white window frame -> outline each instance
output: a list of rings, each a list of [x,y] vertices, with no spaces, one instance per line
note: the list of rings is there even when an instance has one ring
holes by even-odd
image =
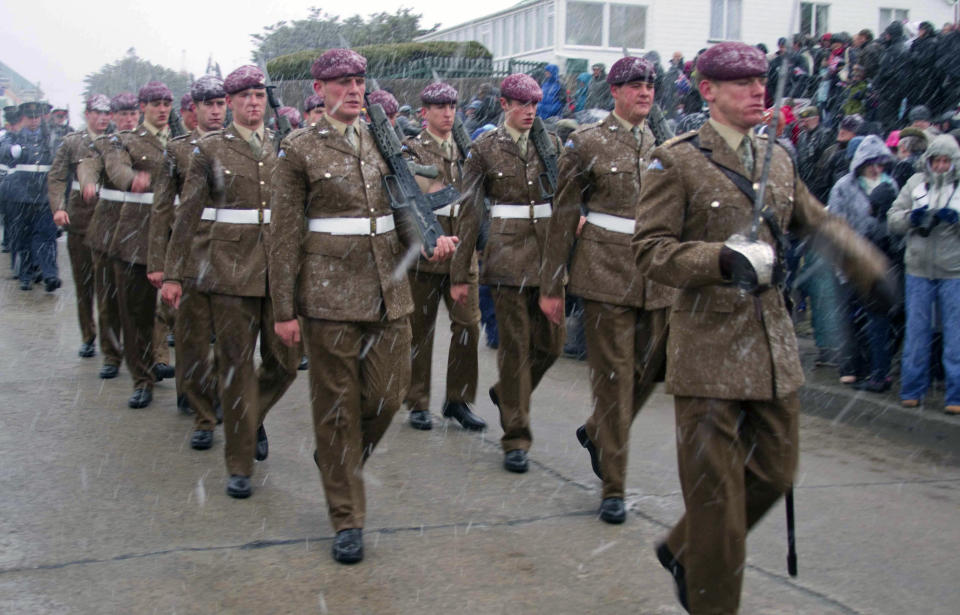
[[[719,0],[722,4],[723,8],[722,23],[722,31],[719,36],[712,30],[714,18],[713,11],[713,0],[710,4],[710,30],[708,39],[710,42],[729,41],[739,41],[742,37],[743,0]],[[731,36],[731,31],[730,12],[729,7],[732,2],[738,2],[740,8],[739,17],[740,15],[739,23],[736,24],[736,36]]]

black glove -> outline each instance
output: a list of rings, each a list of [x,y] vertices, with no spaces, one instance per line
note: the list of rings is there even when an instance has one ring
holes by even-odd
[[[948,207],[937,209],[933,213],[938,221],[947,224],[956,224],[960,218],[957,210]]]
[[[910,215],[910,222],[911,226],[916,227],[922,226],[928,210],[927,206],[922,207],[911,210]]]
[[[869,198],[872,216],[883,220],[897,196],[897,191],[891,183],[884,182],[879,185],[870,193]]]
[[[724,243],[719,256],[719,264],[722,276],[745,290],[752,292],[762,287],[770,286],[773,281],[775,258],[774,249],[767,243],[760,241],[751,241],[742,235],[734,234]]]

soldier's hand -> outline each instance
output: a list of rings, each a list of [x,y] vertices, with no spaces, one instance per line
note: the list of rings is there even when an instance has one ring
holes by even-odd
[[[161,271],[157,272],[148,272],[147,277],[151,284],[156,288],[160,289],[163,285],[163,281],[164,273]]]
[[[93,202],[97,196],[96,187],[94,184],[85,184],[82,189],[82,197],[85,203],[89,204]]]
[[[283,344],[289,347],[292,347],[300,343],[301,339],[299,322],[296,318],[292,320],[277,322],[274,325],[275,332]]]
[[[70,222],[69,215],[65,210],[57,210],[53,215],[53,219],[56,225],[62,227],[69,226]]]
[[[558,326],[562,324],[564,312],[564,300],[560,297],[550,297],[541,295],[539,298],[539,306],[541,310],[550,322]]]
[[[735,234],[724,243],[719,256],[719,265],[721,273],[725,279],[750,292],[762,287],[772,285],[775,260],[775,252],[769,244],[761,241],[752,241],[739,234]]]
[[[455,251],[459,238],[455,236],[440,236],[437,240],[437,244],[431,257],[427,258],[426,252],[421,249],[421,253],[430,262],[441,262],[451,257]]]
[[[151,174],[145,171],[138,171],[136,174],[131,185],[130,191],[137,193],[143,193],[149,190],[151,182]]]
[[[453,284],[450,286],[449,293],[452,300],[458,304],[464,304],[467,299],[469,291],[469,284]]]
[[[178,282],[168,281],[163,283],[161,289],[161,297],[164,303],[174,308],[178,308],[182,294],[182,287]]]
[[[579,219],[578,225],[576,231],[576,237],[578,237],[579,238],[582,232],[583,227],[586,222],[587,218],[586,217],[581,215]]]

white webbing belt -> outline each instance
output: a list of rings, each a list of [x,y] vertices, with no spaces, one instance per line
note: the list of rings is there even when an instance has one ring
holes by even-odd
[[[341,218],[309,218],[309,228],[310,232],[326,233],[337,235],[379,235],[395,230],[395,222],[392,213],[375,218],[359,217]]]
[[[71,184],[71,189],[77,191],[81,191],[82,188],[78,180],[73,180]]]
[[[453,204],[449,204],[440,208],[433,210],[434,216],[456,217],[459,215],[461,207],[460,203],[455,203]]]
[[[52,165],[28,164],[18,164],[12,169],[18,172],[26,172],[45,173],[50,171]]]
[[[552,208],[550,203],[524,205],[520,204],[497,204],[492,206],[490,210],[491,217],[499,218],[522,219],[549,218],[552,212]]]
[[[246,209],[204,208],[200,219],[219,223],[236,224],[252,224],[269,223],[271,219],[271,213],[269,209],[260,210],[258,209]]]
[[[635,219],[623,217],[597,212],[589,212],[587,216],[587,222],[613,232],[632,235],[635,230]]]
[[[154,193],[151,192],[141,193],[126,192],[112,189],[101,189],[100,194],[101,199],[127,203],[133,203],[147,205],[152,205]]]

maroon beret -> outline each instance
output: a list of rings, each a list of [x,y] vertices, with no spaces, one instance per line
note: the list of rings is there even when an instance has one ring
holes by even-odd
[[[301,115],[296,108],[288,106],[283,106],[278,109],[279,114],[287,118],[290,123],[292,128],[296,129],[300,127],[302,120]]]
[[[322,108],[324,107],[324,99],[317,95],[311,95],[306,98],[304,102],[304,111],[307,112],[319,107]]]
[[[763,52],[755,46],[740,42],[723,42],[709,48],[701,54],[697,60],[696,69],[701,77],[709,80],[726,81],[766,75],[768,67],[767,60]]]
[[[365,76],[367,62],[366,58],[351,49],[341,48],[333,48],[324,53],[312,64],[311,73],[316,80],[329,80],[347,76]]]
[[[139,110],[139,101],[136,95],[130,92],[125,92],[117,95],[112,98],[110,104],[111,111],[114,112],[126,110]]]
[[[458,99],[458,94],[457,90],[447,83],[439,82],[435,82],[426,86],[419,95],[423,104],[456,104]]]
[[[522,73],[510,75],[503,80],[500,87],[501,95],[505,98],[518,101],[524,103],[535,102],[539,103],[542,99],[542,91],[538,83],[529,75]]]
[[[265,76],[262,70],[258,67],[254,65],[244,65],[231,72],[225,79],[223,83],[223,88],[226,94],[231,95],[249,89],[265,89]]]
[[[188,92],[181,97],[180,104],[180,110],[191,110],[195,109],[195,106],[192,97],[191,93]]]
[[[368,94],[368,99],[371,104],[380,104],[387,115],[389,116],[397,113],[399,108],[399,103],[392,94],[384,90],[378,90]]]
[[[96,94],[89,97],[86,101],[86,111],[91,111],[108,112],[111,110],[110,99],[102,94]]]
[[[226,97],[223,80],[215,75],[208,74],[200,77],[191,85],[190,92],[193,101],[197,102]]]
[[[651,62],[644,58],[628,56],[620,59],[614,63],[606,77],[607,83],[611,85],[620,85],[627,83],[638,81],[643,81],[649,83],[653,83],[656,77],[656,68]]]
[[[151,81],[140,88],[138,95],[139,102],[146,103],[159,100],[164,100],[173,101],[173,96],[171,91],[164,83],[157,81]]]

